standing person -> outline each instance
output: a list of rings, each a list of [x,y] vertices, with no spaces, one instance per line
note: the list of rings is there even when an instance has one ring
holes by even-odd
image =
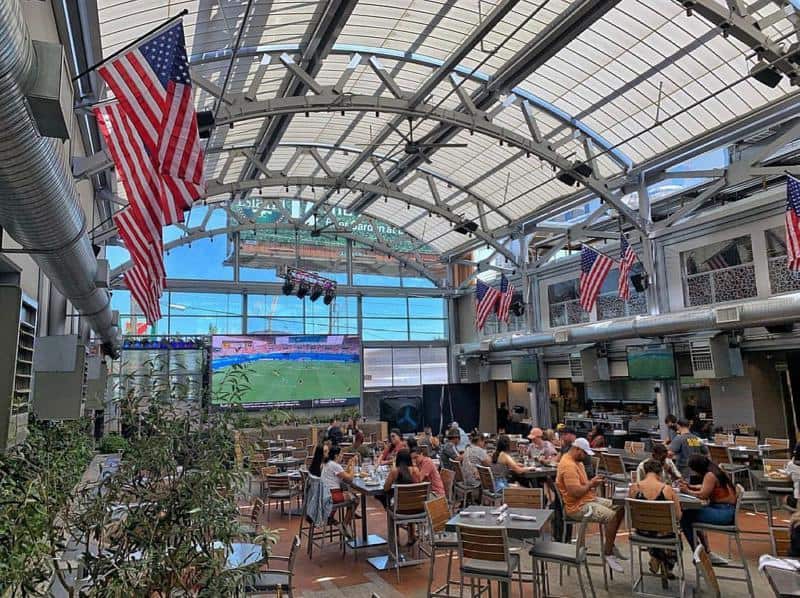
[[[533,427],[528,436],[530,443],[528,450],[529,456],[533,459],[537,459],[542,462],[548,462],[556,456],[558,452],[554,446],[550,441],[544,439],[544,433],[539,427]]]
[[[677,419],[674,414],[668,414],[665,418],[664,422],[667,428],[667,435],[668,433],[667,442],[670,444],[678,433]]]
[[[497,419],[498,435],[506,432],[508,428],[509,416],[509,411],[504,402],[502,402],[497,410]]]
[[[589,478],[583,463],[586,456],[591,457],[594,453],[585,438],[578,438],[572,442],[567,452],[562,455],[559,461],[556,479],[556,485],[564,501],[564,510],[567,516],[573,520],[581,520],[586,514],[590,514],[590,521],[606,525],[605,553],[604,557],[607,565],[614,571],[623,572],[624,570],[618,559],[622,557],[615,545],[616,534],[624,516],[624,509],[614,506],[611,500],[597,496],[595,489],[604,483],[600,476]]]
[[[697,474],[701,480],[701,484],[691,485],[682,479],[679,483],[681,491],[704,500],[709,501],[707,505],[697,509],[688,509],[683,512],[680,523],[683,533],[692,549],[696,547],[694,527],[694,523],[707,523],[715,525],[733,525],[735,521],[736,490],[729,476],[706,456],[699,454],[692,454],[688,460],[688,469]],[[702,533],[697,535],[708,553],[713,565],[723,565],[727,563],[726,559],[714,554],[709,551],[708,542]]]
[[[682,479],[682,475],[674,463],[668,456],[668,449],[662,444],[654,444],[652,450],[651,457],[641,462],[637,468],[636,472],[637,476],[637,481],[641,482],[645,477],[645,464],[652,462],[656,462],[660,465],[661,469],[659,476],[666,483],[672,483]]]
[[[673,501],[676,519],[680,520],[682,513],[680,502],[677,495],[671,487],[661,476],[663,470],[661,462],[656,459],[652,458],[641,463],[644,475],[639,481],[631,485],[628,496],[638,500],[661,501]],[[677,556],[675,550],[666,550],[659,548],[649,548],[650,557],[649,568],[654,575],[660,575],[665,580],[670,578],[672,570],[677,562]],[[653,537],[674,537],[674,534],[655,534],[644,532],[636,532],[642,535],[649,535]]]
[[[436,466],[430,458],[424,455],[420,446],[413,440],[409,440],[408,443],[413,464],[417,469],[419,473],[418,478],[418,482],[430,482],[430,492],[437,497],[441,497],[446,495],[443,481]]]
[[[413,464],[409,450],[406,447],[397,452],[395,459],[395,465],[388,474],[384,484],[384,489],[386,500],[385,507],[389,507],[391,498],[393,494],[392,488],[395,484],[402,485],[414,484],[420,482],[420,472]],[[412,546],[416,542],[415,525],[408,525],[408,546]],[[390,530],[394,529],[394,526],[390,526]]]
[[[684,478],[690,476],[689,460],[692,455],[708,455],[708,449],[703,443],[701,439],[690,431],[690,424],[685,418],[677,421],[678,433],[669,444],[669,456],[674,460],[677,467]]]
[[[348,427],[348,431],[352,438],[353,439],[352,450],[360,455],[362,461],[370,456],[370,450],[364,445],[365,435],[358,425],[356,418],[352,418]]]
[[[459,452],[463,452],[466,448],[469,443],[469,439],[467,434],[459,425],[457,421],[453,421],[451,424],[450,429],[455,429],[458,433],[459,437],[459,441],[457,445]]]
[[[447,432],[445,444],[442,447],[440,454],[440,460],[443,468],[454,469],[452,462],[456,461],[461,463],[462,459],[461,453],[458,449],[458,445],[460,438],[458,430],[454,428],[450,428]]]
[[[563,456],[567,454],[577,437],[573,428],[563,427],[559,435],[559,438],[561,442],[559,461]],[[594,476],[594,470],[590,454],[583,452],[583,465],[588,476]]]
[[[463,480],[466,486],[470,486],[479,482],[479,478],[476,466],[479,465],[490,467],[492,462],[491,458],[485,450],[485,441],[483,435],[479,433],[473,433],[471,436],[471,442],[463,454],[462,467]]]
[[[408,448],[399,429],[394,427],[390,432],[389,441],[388,445],[385,448],[379,459],[378,464],[381,465],[391,464],[395,457],[398,451]]]

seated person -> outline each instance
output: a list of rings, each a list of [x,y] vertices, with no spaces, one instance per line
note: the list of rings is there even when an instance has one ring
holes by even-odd
[[[462,456],[458,448],[458,444],[460,440],[460,435],[457,429],[451,428],[447,430],[446,441],[442,447],[440,453],[441,467],[449,469],[454,469],[452,462],[462,462]]]
[[[672,460],[668,458],[668,451],[665,445],[661,444],[654,444],[652,450],[651,457],[641,462],[636,470],[637,480],[641,482],[645,477],[645,465],[652,461],[658,462],[661,467],[660,478],[665,482],[670,484],[683,478]]]
[[[409,450],[404,448],[399,450],[395,458],[395,465],[390,471],[384,483],[385,501],[384,505],[388,508],[393,497],[393,492],[392,487],[395,485],[406,485],[419,483],[421,475],[419,471],[413,464]],[[408,546],[412,545],[416,542],[415,525],[408,525]],[[393,527],[394,526],[390,526],[390,531]]]
[[[800,511],[796,511],[790,518],[790,544],[788,556],[794,558],[800,558]]]
[[[605,525],[605,562],[614,571],[623,572],[623,568],[617,559],[624,558],[615,547],[615,538],[624,515],[624,509],[613,505],[612,500],[596,496],[595,488],[603,484],[603,479],[597,475],[589,480],[583,462],[586,457],[590,457],[595,454],[586,438],[577,438],[572,442],[568,451],[562,455],[559,461],[556,478],[556,485],[563,499],[565,513],[571,520],[581,520],[586,514],[590,514],[590,520]]]
[[[378,461],[378,465],[391,465],[398,451],[408,448],[399,429],[393,428],[390,432],[389,441]]]
[[[789,507],[796,509],[798,505],[798,499],[800,499],[800,443],[797,443],[794,450],[792,459],[787,463],[784,469],[789,476],[791,476],[793,483],[793,494],[787,498],[786,502]]]
[[[333,445],[337,445],[341,443],[344,436],[342,432],[337,418],[334,417],[326,431],[325,435],[326,439],[330,440]]]
[[[528,436],[530,443],[528,449],[529,456],[533,459],[537,459],[541,462],[548,462],[557,456],[558,452],[553,444],[549,441],[544,439],[544,433],[539,427],[533,427]]]
[[[413,464],[417,469],[419,473],[418,482],[430,482],[430,493],[437,497],[442,497],[446,495],[443,481],[436,466],[431,458],[423,454],[422,446],[421,448],[414,439],[408,441],[410,451]]]
[[[497,439],[496,448],[492,458],[491,467],[494,479],[495,487],[495,491],[499,492],[509,485],[509,477],[515,474],[522,474],[532,470],[532,467],[525,467],[519,464],[510,454],[510,441],[507,435],[500,435]],[[523,479],[522,482],[528,482]]]
[[[663,480],[662,475],[663,470],[662,463],[656,459],[648,459],[642,463],[643,475],[637,483],[632,484],[629,490],[629,496],[638,500],[669,501],[674,502],[676,518],[681,519],[681,506],[677,495],[668,483]],[[677,562],[677,555],[675,551],[656,548],[648,549],[650,556],[649,569],[655,575],[660,575],[666,579],[673,578],[672,570]],[[645,531],[639,534],[646,535]]]
[[[466,486],[472,486],[479,485],[480,482],[476,466],[479,465],[490,467],[492,463],[491,458],[485,450],[485,440],[482,434],[478,433],[473,433],[471,437],[471,442],[464,452],[462,459],[462,467],[463,481]]]
[[[735,520],[736,490],[729,476],[706,456],[695,454],[688,459],[688,468],[701,479],[701,483],[697,485],[690,485],[684,480],[679,481],[680,491],[710,502],[707,505],[696,509],[688,509],[683,512],[681,519],[681,528],[692,549],[696,548],[694,528],[694,523],[700,522],[716,525],[733,525]],[[701,534],[697,534],[709,555],[712,563],[717,565],[726,564],[726,560],[710,552],[706,538]]]
[[[438,437],[432,434],[431,426],[425,426],[422,437],[418,441],[419,445],[427,447],[428,451],[428,457],[435,458],[438,456],[440,448],[440,441]]]
[[[605,440],[603,425],[601,424],[597,424],[592,428],[587,436],[589,442],[592,449],[602,448],[606,448],[606,438]]]
[[[342,490],[342,482],[352,482],[353,478],[352,469],[352,463],[348,463],[347,471],[341,464],[342,456],[340,446],[334,445],[329,450],[321,471],[321,478],[325,501],[330,500],[333,506],[342,503],[348,503],[342,522],[346,537],[350,537],[349,529],[353,518],[355,501],[350,493]]]
[[[556,461],[558,462],[562,456],[566,454],[577,437],[575,430],[567,427],[562,427],[559,436],[561,442],[560,453]],[[593,476],[595,473],[590,455],[584,453],[584,458],[583,463],[587,476]],[[559,426],[563,426],[563,424],[559,424]]]

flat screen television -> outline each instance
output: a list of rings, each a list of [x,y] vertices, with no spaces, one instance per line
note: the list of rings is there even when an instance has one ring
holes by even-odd
[[[239,336],[213,336],[212,341],[212,405],[227,406],[235,403],[247,408],[298,408],[358,405],[361,391],[361,345],[358,336],[336,335],[243,335]]]
[[[667,344],[639,347],[629,347],[627,351],[628,377],[633,380],[664,380],[675,379],[676,375],[675,359],[672,346]]]
[[[522,358],[512,358],[511,363],[511,378],[512,382],[530,382],[535,383],[539,381],[538,360],[534,357],[526,357]]]

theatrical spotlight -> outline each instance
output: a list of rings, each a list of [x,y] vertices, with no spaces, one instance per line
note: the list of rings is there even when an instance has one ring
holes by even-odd
[[[296,296],[302,300],[308,295],[312,301],[317,301],[324,293],[325,298],[324,304],[329,306],[335,297],[337,289],[337,283],[333,280],[321,276],[317,273],[311,272],[288,266],[280,266],[278,270],[280,275],[285,281],[282,288],[284,294],[289,295],[296,289]]]
[[[318,285],[314,285],[311,291],[311,293],[309,297],[312,302],[317,300],[322,296],[323,292],[322,288]]]
[[[309,290],[308,286],[304,283],[300,283],[298,287],[297,294],[298,299],[302,299],[307,295]]]
[[[292,294],[294,289],[294,283],[288,278],[287,278],[284,283],[282,288],[283,294],[288,296]]]
[[[323,301],[325,305],[330,305],[334,299],[335,297],[334,291],[332,289],[328,289],[327,291],[326,289],[324,296]]]

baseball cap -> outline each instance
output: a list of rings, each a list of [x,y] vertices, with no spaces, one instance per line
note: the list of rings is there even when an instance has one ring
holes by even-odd
[[[533,427],[529,433],[528,438],[532,439],[543,436],[543,432],[541,428],[535,427]]]
[[[560,431],[566,428],[566,424],[562,423],[559,423],[556,428],[559,432]]]
[[[594,451],[591,448],[587,439],[583,438],[577,438],[571,445],[580,449],[590,456],[594,455]]]

